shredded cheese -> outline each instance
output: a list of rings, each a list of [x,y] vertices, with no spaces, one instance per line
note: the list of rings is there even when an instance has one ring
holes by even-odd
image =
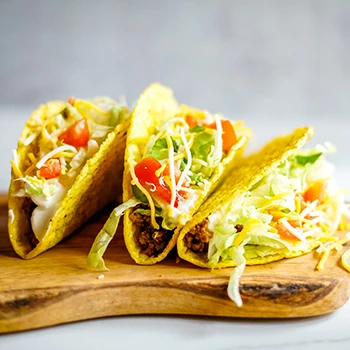
[[[324,269],[324,267],[325,263],[329,256],[330,252],[329,248],[328,250],[327,248],[322,254],[322,256],[318,263],[316,267],[317,270],[320,271]]]
[[[298,220],[306,224],[308,224],[312,227],[315,228],[317,227],[316,223],[311,220],[290,214],[281,212],[282,211],[274,211],[272,210],[268,213],[280,219],[282,218],[286,218],[290,220]]]
[[[163,163],[161,167],[157,170],[156,169],[155,174],[157,177],[161,176],[161,175],[164,171],[169,162],[167,158]],[[178,155],[174,156],[174,161],[177,161],[182,159],[186,157],[186,154],[184,153],[180,153],[182,154],[176,154]]]
[[[216,125],[215,140],[215,144],[213,154],[214,159],[220,161],[222,157],[222,146],[223,148],[222,134],[223,132],[221,122],[219,117],[216,113],[215,118]]]
[[[318,224],[320,228],[321,228],[323,232],[327,232],[331,230],[330,229],[329,225],[327,225],[327,224],[323,222],[319,222]]]
[[[176,184],[174,163],[174,150],[172,142],[170,136],[166,136],[166,140],[168,147],[169,168],[169,171],[171,183],[170,189],[171,191],[170,213],[171,215],[172,213],[172,208],[174,208],[176,197]]]
[[[52,142],[53,140],[53,138],[49,133],[46,128],[47,124],[43,124],[42,127],[41,133],[42,139],[46,141],[47,142]]]
[[[37,160],[37,159],[34,155],[33,153],[29,153],[28,156],[30,160],[33,164],[36,164]]]
[[[16,177],[23,177],[23,175],[17,164],[12,160],[10,163],[11,163],[12,167],[13,170]]]
[[[344,221],[341,221],[339,224],[339,229],[340,231],[344,231],[347,230],[349,225],[348,222]]]
[[[274,196],[266,201],[264,207],[266,207],[273,203],[275,201],[280,199],[284,197],[293,194],[290,192],[284,192],[286,193],[281,193],[277,195]]]
[[[159,169],[155,171],[155,175],[158,177],[160,177],[162,173],[163,173],[165,169],[168,164],[168,160],[166,160]]]
[[[192,157],[190,149],[187,142],[183,128],[181,128],[180,131],[181,138],[184,145],[187,156],[187,163],[181,175],[177,185],[177,190],[181,190],[180,189],[185,180],[192,165]]]
[[[94,110],[96,112],[105,116],[108,116],[110,112],[110,111],[103,110],[98,107],[94,104],[88,101],[84,100],[74,100],[74,106],[82,116],[86,119],[90,119],[88,114],[84,111],[85,108]]]
[[[35,140],[40,133],[41,132],[32,132],[22,143],[23,145],[27,147],[28,146]]]
[[[32,173],[36,168],[36,164],[33,164],[25,170],[24,175],[28,175]]]
[[[40,169],[49,159],[54,157],[56,155],[64,151],[71,151],[75,153],[77,153],[77,152],[76,148],[70,145],[64,145],[55,149],[44,156],[36,165],[37,169]]]
[[[20,163],[19,162],[18,155],[16,150],[13,150],[13,159],[16,164]]]
[[[296,237],[301,241],[303,242],[307,242],[307,241],[305,237],[300,231],[295,228],[288,222],[286,218],[283,218],[278,221],[283,225],[286,230]]]
[[[61,152],[55,155],[55,157],[59,158],[64,157],[69,158],[73,158],[76,154],[72,152]]]
[[[342,265],[349,273],[350,271],[350,249],[349,249],[342,255],[341,260]]]
[[[151,196],[148,192],[140,183],[137,178],[135,173],[134,168],[132,165],[129,165],[130,169],[130,173],[132,178],[132,184],[137,186],[137,187],[146,197],[149,203],[150,209],[151,222],[152,226],[156,229],[159,229],[159,226],[156,221],[155,216],[155,207],[154,202]]]
[[[301,208],[301,201],[299,197],[297,195],[295,198],[295,210],[297,214],[300,214]]]
[[[301,217],[304,217],[311,213],[317,206],[318,202],[317,198],[316,200],[309,204],[300,214]]]
[[[339,239],[338,237],[334,236],[329,236],[325,237],[321,237],[320,236],[319,241],[323,243],[327,242],[338,241]]]
[[[336,250],[340,250],[342,246],[346,243],[350,241],[350,233],[347,233],[345,237],[341,239],[336,241],[325,248],[322,254],[322,256],[316,267],[317,270],[321,271],[324,267],[325,263],[327,260],[329,256],[331,250],[336,249]],[[347,256],[345,256],[345,259],[347,259]]]
[[[237,247],[238,246],[242,243],[246,236],[246,235],[251,229],[254,225],[258,224],[262,224],[262,221],[254,218],[253,218],[248,221],[248,222],[244,227],[240,233],[239,231],[239,233],[234,240],[233,244]]]
[[[202,193],[202,190],[198,189],[189,188],[185,187],[182,187],[178,190],[181,191],[191,193]]]
[[[16,150],[13,150],[13,160],[9,163],[11,163],[12,167],[14,173],[17,178],[22,178],[23,176],[23,174],[21,170],[20,170],[18,157],[17,152]]]

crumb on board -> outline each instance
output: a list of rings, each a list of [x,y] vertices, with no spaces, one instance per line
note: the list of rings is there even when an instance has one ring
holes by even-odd
[[[98,276],[97,279],[104,279],[105,278],[104,274],[102,274]]]
[[[180,263],[181,260],[179,256],[177,256],[175,262],[176,264]]]

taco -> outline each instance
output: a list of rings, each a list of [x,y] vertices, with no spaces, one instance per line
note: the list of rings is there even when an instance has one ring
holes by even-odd
[[[217,114],[213,115],[205,111],[198,110],[184,105],[180,106],[174,98],[171,90],[159,84],[153,84],[144,91],[133,110],[127,140],[123,186],[124,205],[118,208],[112,213],[105,226],[96,238],[88,258],[88,264],[91,269],[101,270],[105,268],[102,256],[116,229],[120,217],[124,210],[124,240],[131,257],[139,264],[153,264],[164,259],[176,243],[177,236],[180,230],[198,209],[203,202],[214,190],[225,172],[229,172],[235,162],[241,155],[250,136],[250,129],[246,128],[242,122],[232,122]]]
[[[84,223],[94,214],[108,204],[117,200],[117,196],[122,194],[122,177],[127,130],[129,125],[129,110],[108,98],[98,98],[90,101],[70,98],[67,102],[55,101],[42,105],[31,115],[22,132],[12,162],[12,173],[9,191],[9,219],[8,224],[10,240],[18,255],[26,259],[32,258],[52,247]]]
[[[286,258],[291,258],[309,252],[316,247],[334,243],[335,237],[331,235],[337,230],[344,211],[344,196],[335,186],[332,166],[325,159],[324,154],[330,150],[326,147],[320,146],[307,150],[299,149],[312,137],[313,128],[299,128],[289,135],[279,137],[270,142],[257,153],[245,158],[229,176],[225,178],[225,182],[201,208],[193,218],[183,229],[178,237],[177,246],[179,257],[201,267],[214,268],[236,267],[231,276],[228,288],[228,296],[238,304],[242,305],[238,287],[239,279],[246,265],[264,264]]]

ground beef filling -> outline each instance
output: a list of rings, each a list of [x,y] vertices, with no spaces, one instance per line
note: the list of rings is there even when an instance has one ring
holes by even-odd
[[[208,253],[209,240],[212,238],[213,234],[208,228],[209,219],[205,219],[200,223],[198,224],[187,233],[184,238],[184,243],[187,248],[196,253]],[[234,228],[240,233],[243,229],[243,225],[237,224]]]
[[[30,198],[26,197],[25,198],[22,205],[22,209],[25,213],[29,213],[27,215],[29,222],[29,227],[31,227],[30,219],[34,210],[37,206],[36,205]],[[39,242],[34,233],[31,229],[30,231],[29,231],[25,233],[24,234],[27,244],[29,247],[27,253],[35,248]]]
[[[208,224],[209,220],[205,219],[194,227],[186,234],[184,238],[184,242],[185,246],[191,250],[196,253],[203,253],[208,251],[208,244],[210,239],[212,238],[213,234],[208,228]]]
[[[144,215],[138,213],[133,212],[130,216],[131,220],[138,226],[138,231],[139,233],[137,239],[143,253],[150,257],[154,256],[158,256],[166,247],[171,239],[173,234],[173,230],[166,230],[161,227],[162,218],[156,216],[156,220],[160,227],[159,229],[155,229],[152,225],[150,216]]]

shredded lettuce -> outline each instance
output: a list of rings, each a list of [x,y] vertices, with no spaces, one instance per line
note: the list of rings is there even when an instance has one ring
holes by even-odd
[[[158,160],[166,159],[168,156],[168,150],[167,143],[165,138],[159,138],[154,144],[150,152],[150,155]]]
[[[56,185],[52,183],[50,183],[43,179],[39,179],[35,177],[27,177],[22,179],[25,181],[25,191],[28,195],[41,196],[45,197],[46,198],[50,197],[54,195],[56,189]]]
[[[168,159],[168,146],[166,140],[166,138],[159,138],[154,144],[150,152],[150,155],[158,160]],[[175,139],[171,137],[172,145],[173,143],[174,152],[178,151],[179,146],[178,142],[174,140]]]
[[[320,153],[317,153],[309,155],[296,155],[295,158],[296,163],[300,165],[313,164],[321,157],[323,153],[322,152],[318,152]]]
[[[143,203],[146,204],[148,204],[148,201],[146,197],[138,187],[134,185],[132,185],[132,191],[135,197]]]
[[[114,127],[120,124],[121,120],[123,117],[123,115],[124,107],[116,105],[116,106],[113,107],[110,112],[110,116],[108,125],[110,126],[114,126]]]
[[[231,275],[228,291],[229,296],[237,305],[241,305],[241,300],[239,296],[238,283],[245,265],[245,259],[250,259],[301,250],[308,248],[307,238],[312,237],[316,239],[323,234],[322,228],[309,223],[298,226],[294,235],[298,238],[291,240],[280,234],[275,225],[283,223],[278,218],[282,218],[290,225],[288,220],[300,220],[301,224],[305,218],[300,216],[300,208],[297,212],[296,199],[302,194],[316,181],[320,180],[327,181],[332,180],[333,174],[333,168],[324,158],[319,146],[310,150],[300,151],[275,169],[271,169],[269,174],[262,178],[248,191],[239,195],[230,203],[214,211],[209,217],[209,229],[214,233],[209,242],[208,253],[209,264],[213,269],[221,261],[232,261],[237,267]],[[331,196],[329,208],[325,210],[316,208],[312,210],[311,218],[321,216],[321,221],[327,223],[331,228],[335,219],[339,223],[339,199],[334,204]],[[236,239],[240,234],[245,243],[235,246]],[[237,232],[236,228],[238,224],[243,226],[242,232]],[[255,223],[252,227],[248,225],[253,218]],[[298,234],[306,238],[302,240],[295,235]],[[289,229],[293,232],[291,225]]]
[[[198,125],[196,126],[195,126],[191,128],[190,128],[189,132],[192,133],[196,133],[204,131],[206,128],[204,126],[200,126]]]
[[[189,176],[194,183],[194,184],[198,185],[199,183],[203,183],[204,181],[204,175],[202,173],[198,173],[198,174],[192,172]]]
[[[122,204],[113,210],[108,219],[101,230],[96,237],[88,255],[87,262],[89,269],[97,271],[104,271],[108,270],[106,266],[104,261],[103,256],[110,242],[113,238],[117,229],[119,222],[121,217],[127,209],[134,207],[139,204],[141,204],[141,202],[135,198],[131,198],[126,202]]]
[[[191,148],[191,152],[193,157],[201,159],[205,161],[206,161],[215,143],[215,138],[213,134],[206,129],[205,131],[198,133],[195,137],[193,144]]]
[[[249,239],[242,242],[239,246],[234,248],[232,252],[232,260],[236,262],[237,267],[231,273],[227,290],[228,295],[231,300],[235,302],[238,307],[242,307],[243,303],[240,295],[239,286],[240,279],[244,271],[246,264],[246,260],[244,256],[244,246],[249,240]]]

